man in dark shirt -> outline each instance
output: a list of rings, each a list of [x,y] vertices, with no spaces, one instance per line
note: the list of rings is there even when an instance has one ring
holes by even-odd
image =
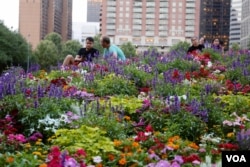
[[[205,48],[204,45],[204,38],[201,38],[199,43],[198,39],[196,37],[192,37],[194,38],[191,38],[192,46],[190,47],[189,48],[187,52],[187,53],[191,53],[195,52],[199,51],[197,52],[203,52],[201,51]]]
[[[87,39],[86,37],[86,47],[79,50],[77,55],[75,59],[72,55],[67,55],[65,59],[64,58],[63,66],[75,65],[79,65],[82,62],[89,61],[87,62],[92,62],[93,58],[99,55],[99,51],[97,49],[93,48],[94,40],[92,37],[88,37]]]

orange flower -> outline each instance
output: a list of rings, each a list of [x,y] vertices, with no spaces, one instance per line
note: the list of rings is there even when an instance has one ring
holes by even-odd
[[[95,166],[97,167],[102,167],[104,166],[100,163]]]
[[[161,157],[163,159],[167,159],[168,155],[167,157],[167,154],[162,154]]]
[[[137,167],[138,165],[139,164],[135,163],[131,165],[129,166],[131,167]]]
[[[180,137],[178,136],[174,136],[170,138],[169,137],[168,142],[175,142],[175,141],[180,139]]]
[[[47,167],[47,164],[43,163],[45,164],[40,164],[39,167]]]
[[[129,116],[124,116],[124,119],[128,121],[131,119]]]
[[[113,154],[109,154],[108,157],[109,160],[112,161],[116,158],[115,157]]]
[[[123,158],[119,160],[119,164],[121,165],[125,165],[127,162],[125,158]]]
[[[175,150],[179,149],[179,145],[177,144],[172,143],[174,142],[170,142],[166,145],[169,147],[173,148]]]
[[[194,144],[193,142],[188,145],[188,146],[196,150],[200,149],[199,148],[198,144],[197,146],[195,142]]]
[[[133,154],[132,152],[129,152],[125,155],[130,156],[134,155]]]
[[[14,157],[7,157],[6,162],[10,163],[14,162]]]
[[[136,148],[139,147],[139,143],[138,142],[134,142],[133,141],[132,146]]]
[[[122,142],[118,140],[114,140],[114,145],[117,147],[121,145],[122,143]]]

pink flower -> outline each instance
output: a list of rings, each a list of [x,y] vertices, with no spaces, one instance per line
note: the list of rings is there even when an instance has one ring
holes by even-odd
[[[199,162],[201,161],[195,160],[191,163],[198,165],[202,162]]]
[[[232,125],[234,124],[230,121],[226,120],[224,122],[223,120],[223,125],[233,126]]]
[[[15,137],[16,140],[23,143],[26,142],[25,136],[21,134],[17,134]]]

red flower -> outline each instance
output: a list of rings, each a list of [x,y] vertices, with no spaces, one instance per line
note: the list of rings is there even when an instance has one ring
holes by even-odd
[[[190,155],[185,157],[183,157],[184,163],[191,163],[196,160],[200,162],[201,162],[201,160],[199,156],[195,154]]]
[[[179,71],[175,69],[173,72],[172,77],[174,79],[178,79],[180,76]]]
[[[185,74],[185,78],[190,81],[191,80],[191,76],[190,72],[186,72]]]
[[[135,141],[139,142],[141,141],[145,141],[149,138],[146,136],[145,136],[144,132],[138,132],[137,137],[136,136]]]
[[[239,149],[238,145],[230,143],[221,143],[223,144],[219,144],[218,146],[220,150],[238,150]]]
[[[147,127],[145,129],[146,132],[153,132],[154,131],[151,125],[147,125]]]
[[[80,157],[81,156],[85,157],[86,156],[86,152],[82,149],[78,149],[76,152],[76,156]]]

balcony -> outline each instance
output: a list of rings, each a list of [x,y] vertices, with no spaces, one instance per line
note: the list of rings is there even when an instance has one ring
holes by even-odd
[[[146,31],[146,34],[144,35],[149,36],[155,36],[155,35],[154,31]]]

